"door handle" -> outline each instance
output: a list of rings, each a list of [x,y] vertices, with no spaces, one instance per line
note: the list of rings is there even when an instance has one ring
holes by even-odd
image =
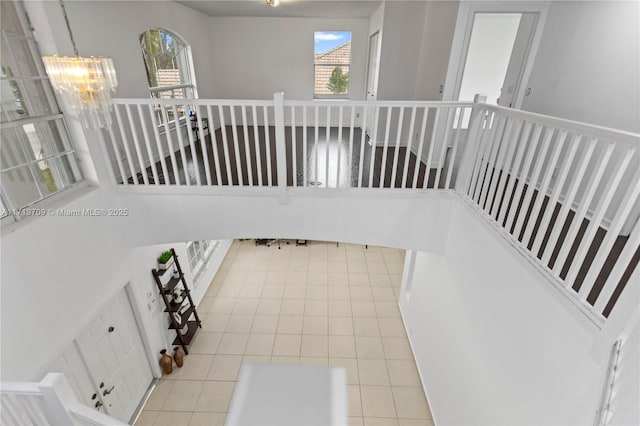
[[[108,395],[112,392],[115,387],[116,386],[112,386],[111,388],[107,390],[105,389],[103,392],[103,396],[107,396]]]
[[[104,404],[100,401],[96,401],[95,405],[94,406],[97,410],[101,410],[100,409],[103,405]]]

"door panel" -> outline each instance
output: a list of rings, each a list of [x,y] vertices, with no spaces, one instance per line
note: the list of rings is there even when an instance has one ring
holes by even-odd
[[[90,325],[77,339],[77,343],[94,385],[102,398],[106,413],[122,421],[128,421],[133,414],[152,380],[152,375],[126,293],[122,291],[93,321]]]
[[[514,43],[504,81],[498,101],[498,105],[508,107],[512,107],[515,99],[520,90],[521,82],[527,57],[532,41],[538,17],[538,13],[522,13]]]
[[[379,56],[379,30],[370,36],[367,81],[367,89],[366,100],[375,100],[377,97],[377,82],[378,78]]]

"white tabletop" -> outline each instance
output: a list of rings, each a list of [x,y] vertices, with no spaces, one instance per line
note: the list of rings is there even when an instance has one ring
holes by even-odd
[[[226,426],[340,426],[347,424],[347,398],[346,373],[343,368],[333,367],[286,365],[254,364],[247,363],[241,367],[226,421]]]

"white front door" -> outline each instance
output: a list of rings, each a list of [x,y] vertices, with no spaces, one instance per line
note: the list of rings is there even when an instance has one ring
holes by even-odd
[[[86,364],[95,388],[104,404],[104,412],[113,417],[125,422],[129,421],[148,388],[153,378],[152,374],[136,324],[126,292],[123,290],[90,324],[78,337],[76,341],[81,354]]]

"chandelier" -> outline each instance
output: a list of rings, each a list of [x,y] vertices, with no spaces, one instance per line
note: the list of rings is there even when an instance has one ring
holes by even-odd
[[[265,0],[267,5],[271,7],[276,7],[280,4],[280,0]]]
[[[111,111],[112,107],[111,96],[118,84],[114,66],[111,58],[103,57],[81,57],[78,52],[63,2],[63,0],[59,0],[74,51],[75,57],[51,55],[43,56],[43,61],[51,82],[54,89],[78,115],[82,125],[86,129],[105,128],[111,126]]]

